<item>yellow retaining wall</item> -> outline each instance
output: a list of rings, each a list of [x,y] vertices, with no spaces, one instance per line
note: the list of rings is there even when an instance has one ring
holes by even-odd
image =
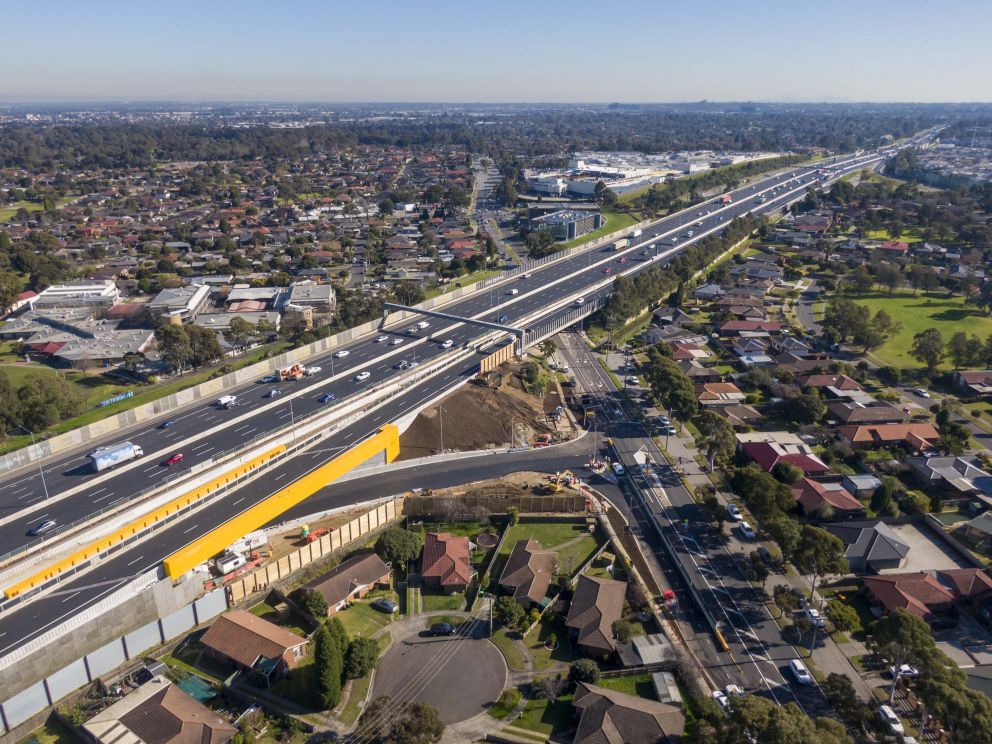
[[[391,462],[399,453],[399,430],[394,424],[387,424],[376,434],[238,515],[163,560],[166,576],[175,579],[203,563],[248,533],[266,524],[338,478],[368,460],[379,452],[385,452],[386,462]]]
[[[47,581],[103,552],[184,508],[200,500],[217,489],[246,474],[285,451],[285,445],[280,445],[263,454],[200,486],[167,503],[155,510],[132,521],[108,535],[63,558],[25,579],[5,589],[4,593],[7,598],[12,598]]]
[[[305,545],[288,556],[288,567],[293,571],[303,568],[315,561],[331,554],[351,542],[398,519],[403,513],[403,499],[395,499],[372,509],[367,514],[361,515],[311,543]],[[234,607],[248,596],[284,579],[289,575],[286,561],[281,560],[269,564],[234,580],[226,585],[229,607]]]

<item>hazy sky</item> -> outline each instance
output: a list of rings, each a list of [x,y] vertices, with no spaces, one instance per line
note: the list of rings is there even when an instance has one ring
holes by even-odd
[[[597,0],[488,0],[346,0],[127,0],[49,0],[4,3],[0,63],[0,100],[243,100],[495,102],[514,101],[870,100],[893,101],[992,101],[992,0],[722,0]]]

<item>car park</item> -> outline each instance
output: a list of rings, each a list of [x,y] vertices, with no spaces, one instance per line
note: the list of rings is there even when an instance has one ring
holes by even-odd
[[[818,610],[813,608],[806,608],[804,612],[806,618],[810,623],[813,626],[821,629],[825,627],[825,623],[824,619],[820,614]]]
[[[742,521],[738,527],[741,534],[745,539],[751,540],[756,538],[756,534],[751,525],[746,521]]]
[[[625,475],[625,470],[623,465],[619,462],[613,462],[611,467],[615,475],[619,477]]]
[[[878,709],[877,713],[878,717],[883,723],[887,725],[892,734],[902,736],[905,732],[904,727],[899,717],[889,705],[881,705]]]
[[[332,392],[328,392],[323,395],[319,399],[321,403],[326,403],[334,401],[336,399],[336,395]]]
[[[733,521],[739,521],[742,519],[742,515],[737,505],[732,503],[727,503],[726,508],[727,514],[729,519]]]
[[[41,536],[55,529],[57,522],[54,520],[49,519],[41,522],[28,530],[27,534],[32,537]]]
[[[172,420],[168,420],[159,425],[158,429],[168,429],[174,427],[177,421]]]
[[[180,463],[184,460],[184,455],[181,453],[175,453],[164,461],[162,465],[169,466]]]
[[[435,623],[431,625],[429,632],[431,636],[450,636],[455,635],[456,631],[455,627],[449,623],[443,622],[439,623]]]
[[[371,603],[371,606],[378,611],[390,614],[396,613],[399,609],[398,605],[395,601],[385,598],[380,598]]]
[[[332,355],[336,358],[343,358],[349,355],[350,351],[346,350],[343,349],[336,352]]]
[[[790,670],[798,683],[804,685],[811,685],[813,681],[811,676],[805,664],[800,659],[794,659],[790,661],[789,666]]]
[[[354,376],[355,381],[360,381],[358,382],[364,381],[370,378],[371,373],[367,371],[363,371]]]

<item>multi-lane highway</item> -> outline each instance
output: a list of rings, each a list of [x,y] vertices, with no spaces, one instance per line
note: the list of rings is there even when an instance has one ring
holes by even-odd
[[[227,450],[287,421],[287,417],[305,415],[327,405],[320,400],[328,390],[342,396],[356,390],[355,374],[361,371],[371,372],[364,384],[382,383],[396,373],[394,366],[401,360],[424,359],[442,353],[437,340],[450,339],[462,346],[484,334],[478,327],[432,319],[429,330],[417,332],[413,320],[389,331],[389,338],[403,338],[401,345],[375,341],[375,335],[343,347],[349,354],[331,361],[331,357],[310,361],[322,367],[321,373],[297,383],[282,383],[283,397],[264,398],[270,386],[254,385],[236,392],[245,405],[223,412],[208,406],[195,406],[173,418],[177,425],[162,430],[158,420],[125,437],[144,446],[146,457],[129,470],[96,475],[80,468],[82,453],[45,464],[50,495],[83,487],[61,500],[37,503],[40,486],[37,473],[25,472],[0,484],[4,510],[11,512],[32,501],[37,505],[35,511],[0,528],[0,534],[11,546],[24,539],[24,531],[44,515],[66,522],[90,512],[102,488],[125,496],[160,478],[158,460],[177,450],[187,454],[185,467],[210,457],[209,448]],[[86,573],[59,583],[59,592],[6,608],[0,616],[0,657],[161,563],[163,558],[218,524],[243,511],[377,430],[382,423],[397,420],[477,372],[478,361],[470,360],[455,365],[390,400],[361,421],[334,432],[312,449],[271,469],[243,487],[199,509],[189,517],[153,533],[146,539],[104,559]],[[714,200],[652,224],[627,250],[616,252],[598,247],[514,276],[490,289],[445,306],[445,312],[491,320],[506,314],[509,325],[530,318],[530,325],[543,324],[567,311],[576,296],[610,291],[601,284],[612,275],[635,273],[677,251],[707,233],[718,231],[736,215],[776,210],[800,196],[817,175],[812,168],[797,168],[735,192],[732,203],[725,206]],[[875,155],[845,161],[849,170],[860,168]],[[695,236],[672,245],[671,237],[683,236],[691,226]],[[767,194],[767,202],[755,203],[760,194]],[[286,400],[294,395],[292,414]],[[352,497],[341,491],[342,504]]]

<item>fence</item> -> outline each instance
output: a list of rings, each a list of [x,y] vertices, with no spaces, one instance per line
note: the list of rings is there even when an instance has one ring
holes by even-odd
[[[495,491],[477,495],[441,496],[416,494],[407,497],[404,509],[408,515],[422,517],[442,517],[446,519],[472,519],[479,516],[505,513],[509,507],[515,507],[522,513],[578,513],[586,511],[586,498],[580,495],[566,494],[558,494],[543,496],[523,495],[508,491],[501,493]]]

